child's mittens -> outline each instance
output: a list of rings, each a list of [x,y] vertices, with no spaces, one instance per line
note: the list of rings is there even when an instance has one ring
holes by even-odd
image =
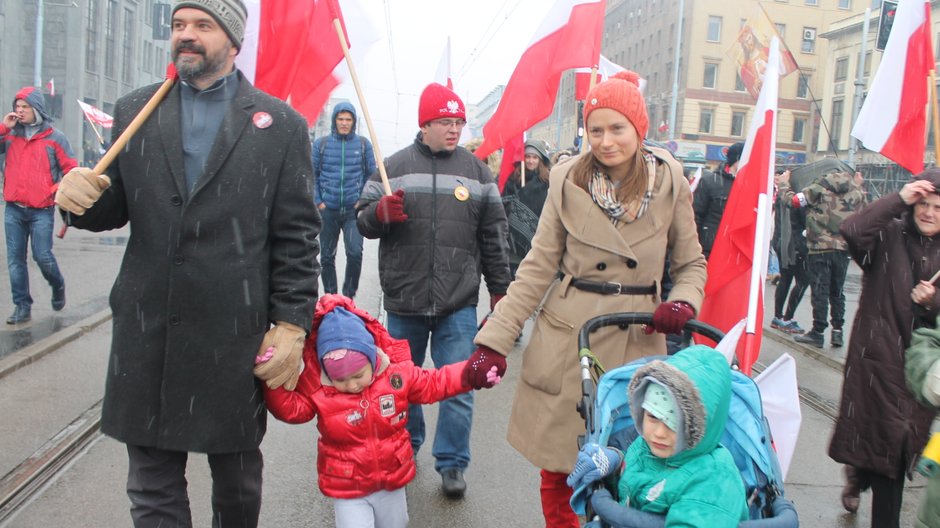
[[[268,361],[274,356],[275,347],[271,346],[266,349],[264,354],[255,357],[255,366],[259,365]],[[304,362],[301,362],[299,369],[300,373],[302,373],[305,367]]]
[[[606,477],[619,469],[623,461],[623,456],[618,450],[607,447],[603,447],[596,443],[588,443],[580,450],[573,470],[566,480],[569,487],[576,489],[583,485],[591,483]]]
[[[255,356],[255,365],[267,362],[272,358],[274,354],[274,350],[275,350],[273,346],[266,348],[265,354]]]
[[[494,364],[486,374],[487,385],[486,386],[487,388],[491,388],[500,383],[501,377],[498,373],[498,368]]]
[[[490,372],[495,366],[497,375],[501,377],[505,372],[507,367],[506,358],[497,352],[483,345],[479,345],[475,352],[471,355],[467,362],[462,374],[464,384],[476,389],[486,388],[490,388],[494,385],[487,380]]]

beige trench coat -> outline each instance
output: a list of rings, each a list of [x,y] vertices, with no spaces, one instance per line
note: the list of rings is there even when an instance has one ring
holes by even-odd
[[[584,423],[575,408],[581,394],[577,334],[583,324],[592,317],[613,312],[652,312],[660,303],[660,295],[604,295],[578,290],[569,285],[571,277],[637,286],[656,284],[659,292],[666,253],[670,250],[671,273],[674,284],[668,300],[689,302],[698,312],[704,293],[707,265],[697,238],[690,188],[678,163],[666,151],[651,149],[658,160],[655,186],[649,210],[635,222],[614,225],[589,195],[567,178],[573,162],[563,163],[551,171],[549,192],[532,245],[506,295],[474,340],[505,355],[510,351],[525,322],[545,298],[536,320],[535,328],[523,355],[521,377],[516,389],[508,433],[508,442],[534,465],[545,470],[567,473],[572,470],[578,450],[577,436],[584,433]],[[665,353],[664,334],[645,335],[640,327],[632,326],[626,331],[615,326],[599,330],[591,336],[591,348],[606,368],[613,368],[640,357]],[[555,278],[560,270],[566,278]]]

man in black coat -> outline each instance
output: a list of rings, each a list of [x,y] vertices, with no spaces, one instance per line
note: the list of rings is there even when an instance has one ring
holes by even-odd
[[[259,447],[265,431],[266,415],[259,379],[293,390],[299,373],[303,343],[317,299],[319,216],[311,199],[313,180],[306,121],[284,103],[257,90],[233,66],[241,43],[246,12],[240,0],[177,0],[173,10],[173,59],[181,78],[107,171],[111,186],[88,169],[73,169],[61,182],[56,200],[68,224],[95,232],[132,224],[126,255],[111,294],[113,337],[102,414],[102,431],[127,445],[129,457],[128,493],[135,526],[192,526],[184,474],[188,452],[207,453],[213,476],[213,527],[256,526],[260,510],[262,458]],[[156,85],[136,90],[116,102],[115,135],[120,134],[157,89]],[[273,359],[256,368],[255,358],[273,346]]]
[[[705,171],[694,193],[693,204],[700,242],[705,258],[709,257],[737,170],[738,162],[743,151],[744,143],[738,142],[728,147],[725,161],[719,168],[717,173]]]

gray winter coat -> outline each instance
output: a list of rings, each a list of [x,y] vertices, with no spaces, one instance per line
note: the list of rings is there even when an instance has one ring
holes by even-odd
[[[84,216],[65,215],[71,225],[95,231],[118,228],[129,222],[132,228],[124,259],[109,299],[113,313],[113,338],[102,413],[102,432],[125,443],[171,450],[219,453],[242,451],[258,447],[265,431],[266,412],[260,385],[252,373],[256,354],[271,321],[284,321],[309,329],[317,297],[319,216],[311,199],[313,180],[306,122],[286,104],[255,89],[239,74],[239,90],[221,125],[201,179],[186,200],[182,147],[179,85],[175,86],[107,171],[113,184]],[[117,137],[158,88],[155,84],[135,91],[117,101],[114,133]]]

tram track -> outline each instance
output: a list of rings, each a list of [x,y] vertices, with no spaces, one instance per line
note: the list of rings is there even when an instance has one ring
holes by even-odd
[[[101,399],[94,403],[13,469],[0,479],[0,528],[6,526],[9,520],[15,518],[17,511],[27,505],[42,492],[46,484],[54,480],[100,436]],[[25,350],[0,361],[0,382],[7,376],[26,366],[39,361],[66,344],[80,339],[94,328],[110,319],[110,313],[102,312],[33,345],[30,350]],[[806,358],[812,359],[816,365],[841,373],[841,364],[829,357],[793,343],[789,337],[766,329],[764,336],[788,347],[799,359]],[[838,403],[816,391],[814,387],[801,384],[799,394],[801,402],[834,422],[838,412]],[[754,364],[755,375],[768,366],[759,362]]]

